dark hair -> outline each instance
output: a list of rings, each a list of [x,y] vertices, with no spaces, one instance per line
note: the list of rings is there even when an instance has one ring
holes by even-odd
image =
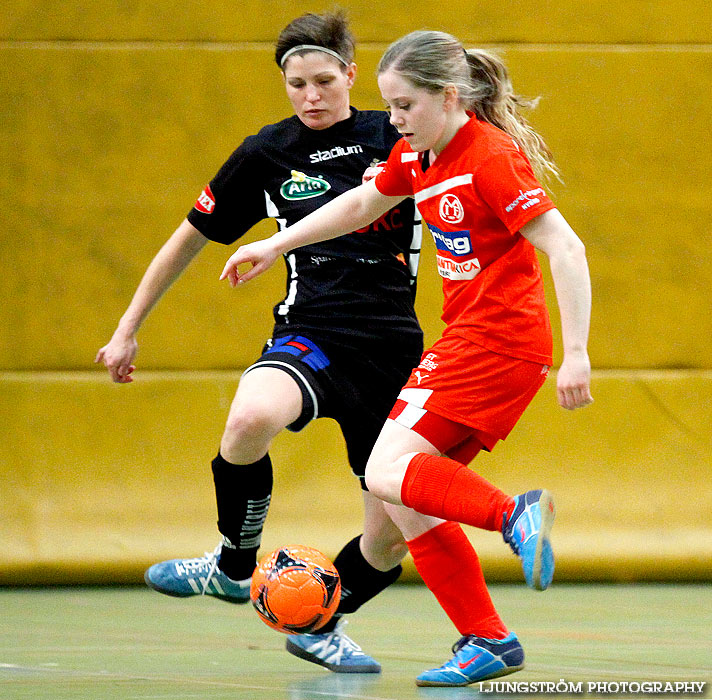
[[[299,45],[312,45],[325,47],[339,54],[349,64],[353,61],[355,41],[353,36],[348,28],[348,22],[344,11],[339,9],[333,12],[320,15],[312,13],[307,13],[290,22],[282,31],[277,40],[275,48],[275,61],[281,67],[282,58],[287,51]]]
[[[520,107],[534,108],[538,100],[528,100],[515,93],[505,65],[501,59],[491,52],[478,49],[466,51],[456,38],[443,32],[429,31],[415,31],[392,43],[381,59],[377,68],[378,75],[392,69],[415,86],[436,94],[449,85],[455,85],[464,108],[474,112],[479,119],[486,121],[503,130],[513,138],[528,157],[537,175],[560,177],[547,145],[519,111]]]

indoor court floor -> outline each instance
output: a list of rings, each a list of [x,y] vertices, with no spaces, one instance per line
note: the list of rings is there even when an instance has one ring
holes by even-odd
[[[4,700],[219,700],[327,700],[334,697],[362,700],[462,700],[478,698],[527,697],[544,681],[573,691],[553,693],[550,697],[676,697],[642,693],[643,683],[708,682],[705,690],[685,697],[712,697],[712,585],[555,585],[545,593],[532,592],[523,585],[492,585],[492,595],[507,624],[519,635],[527,655],[525,670],[498,680],[521,685],[511,687],[477,684],[464,688],[417,688],[413,680],[420,671],[445,662],[458,635],[425,587],[417,585],[395,585],[351,617],[348,633],[384,666],[381,675],[335,674],[285,653],[284,636],[265,627],[250,606],[235,606],[212,599],[174,599],[140,587],[0,588],[0,697]],[[608,688],[641,686],[637,693],[588,692],[588,683],[608,684]]]

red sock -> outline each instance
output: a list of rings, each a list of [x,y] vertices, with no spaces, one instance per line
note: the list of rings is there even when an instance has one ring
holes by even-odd
[[[464,465],[448,458],[418,453],[411,460],[407,468],[401,488],[401,499],[403,504],[421,513],[466,524],[490,531],[501,531],[503,514],[510,515],[514,508],[514,500],[510,497]]]
[[[421,576],[461,635],[474,635],[491,639],[503,639],[509,632],[496,611],[488,591],[477,554],[458,523],[446,521],[407,543],[417,569]]]

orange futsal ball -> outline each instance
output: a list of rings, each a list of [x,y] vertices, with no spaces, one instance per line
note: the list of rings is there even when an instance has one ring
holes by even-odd
[[[252,576],[251,589],[251,601],[261,619],[272,628],[288,634],[298,634],[314,632],[327,623],[335,612],[340,602],[341,586],[339,574],[334,565],[324,554],[315,549],[300,545],[291,545],[278,548],[262,558]]]

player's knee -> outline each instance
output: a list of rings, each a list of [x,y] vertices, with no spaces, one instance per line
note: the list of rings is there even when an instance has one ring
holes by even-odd
[[[390,464],[385,462],[379,462],[369,461],[365,471],[365,482],[370,492],[378,498],[387,502],[393,502],[393,486],[392,482]]]
[[[369,492],[378,498],[384,500],[380,493],[381,481],[378,467],[373,464],[370,460],[366,467],[364,475],[364,479]]]
[[[222,439],[221,448],[225,457],[229,453],[235,458],[239,458],[239,463],[245,463],[245,460],[250,461],[252,456],[257,455],[255,459],[259,458],[268,447],[270,442],[284,426],[275,424],[273,415],[262,407],[253,405],[244,407],[231,411],[226,423]]]
[[[396,504],[401,504],[401,488],[407,467],[414,453],[409,453],[394,460],[371,458],[366,466],[365,479],[368,489],[377,497],[389,503]]]
[[[248,437],[277,434],[283,427],[275,418],[275,412],[268,406],[255,403],[242,406],[232,410],[227,420],[225,431],[240,436]]]

